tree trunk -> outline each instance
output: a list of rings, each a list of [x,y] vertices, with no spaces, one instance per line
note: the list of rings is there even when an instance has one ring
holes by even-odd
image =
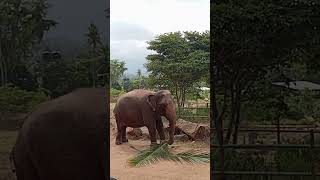
[[[92,63],[92,77],[93,87],[97,86],[95,84],[95,65],[96,64]]]
[[[180,100],[178,91],[178,87],[176,84],[175,91],[177,102],[178,107],[180,110]]]
[[[182,102],[182,107],[184,107],[185,103],[186,90],[184,86],[182,89],[182,100],[181,104]]]
[[[1,86],[4,86],[4,82],[5,84],[4,79],[4,72],[3,63],[1,59],[0,63],[0,67],[1,79]]]
[[[211,83],[212,87],[211,86],[212,92],[211,90],[212,96],[210,97],[211,99],[211,105],[212,107],[211,116],[213,119],[214,124],[216,131],[216,135],[219,145],[223,145],[223,126],[222,121],[224,113],[226,109],[226,90],[225,88],[225,93],[224,104],[221,112],[219,115],[219,111],[217,105],[216,88],[215,90],[216,83],[216,79],[215,81],[212,77]]]
[[[184,107],[182,106],[183,98],[183,91],[182,87],[180,87],[179,96],[180,94],[179,100],[180,98],[180,103],[179,101],[180,107]]]
[[[237,87],[236,94],[237,92],[236,101],[236,119],[234,132],[233,137],[233,144],[237,144],[238,134],[238,130],[240,122],[240,115],[241,101],[240,103],[241,99],[241,91],[240,84],[238,84]]]
[[[230,139],[231,137],[231,133],[232,135],[235,119],[235,99],[237,95],[237,93],[235,93],[234,88],[232,83],[231,88],[231,116],[229,120],[229,123],[227,133],[225,138],[225,142],[223,143],[228,144],[229,144]]]
[[[237,144],[238,137],[238,133],[240,121],[240,109],[241,105],[239,102],[237,106],[236,120],[234,132],[233,137],[233,144]]]
[[[0,45],[0,70],[1,82],[1,86],[4,86],[4,73],[3,60],[3,56],[1,42]]]
[[[4,74],[3,72],[4,76],[4,83],[3,83],[5,87],[7,85],[8,79],[8,69],[6,61],[4,59],[3,64]]]
[[[216,131],[216,136],[220,147],[218,150],[219,156],[217,156],[221,158],[221,167],[222,175],[221,179],[224,180],[225,180],[224,174],[225,158],[225,154],[223,146],[223,135],[224,137],[222,119],[223,119],[224,113],[227,107],[227,91],[225,87],[224,94],[224,104],[222,108],[222,110],[220,114],[219,113],[217,105],[216,88],[216,82],[218,78],[216,80],[215,78],[218,73],[216,74],[214,74],[214,78],[211,78],[210,81],[212,86],[211,87],[211,92],[212,94],[210,98],[211,102],[211,116],[213,119]],[[210,68],[213,68],[212,64],[210,67]],[[214,71],[211,69],[211,73],[212,72]]]

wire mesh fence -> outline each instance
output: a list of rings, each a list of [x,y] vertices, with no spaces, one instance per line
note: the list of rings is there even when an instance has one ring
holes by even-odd
[[[209,115],[210,111],[209,107],[181,107],[177,109],[177,113],[179,118],[190,121],[195,122],[208,122],[210,121],[210,117]]]
[[[271,179],[276,180],[320,180],[320,141],[315,139],[315,134],[320,134],[320,130],[312,129],[307,130],[299,129],[279,129],[281,128],[273,129],[268,128],[266,129],[259,129],[245,128],[239,130],[242,132],[272,133],[276,132],[277,141],[274,141],[274,144],[245,144],[247,143],[239,144],[212,144],[210,148],[215,149],[212,155],[213,158],[212,175],[215,179],[224,180],[234,179],[257,180],[255,179],[267,180]],[[284,142],[280,141],[281,133],[292,133],[297,134],[301,133],[308,134],[308,140],[301,144],[292,144],[292,142]]]

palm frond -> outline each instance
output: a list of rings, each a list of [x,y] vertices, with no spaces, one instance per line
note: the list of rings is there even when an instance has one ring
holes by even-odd
[[[162,156],[167,156],[168,150],[168,144],[162,144],[160,145],[155,145],[148,149],[140,151],[136,156],[132,158],[128,161],[131,166],[135,166],[138,167],[148,165],[156,162],[160,160]]]
[[[155,145],[148,149],[140,151],[135,157],[129,159],[128,161],[129,165],[133,166],[134,167],[139,167],[148,165],[156,163],[163,159],[163,160],[167,160],[176,162],[181,163],[185,162],[193,164],[198,163],[209,163],[210,161],[210,156],[208,153],[204,153],[199,151],[189,151],[176,154],[173,153],[169,151],[169,145],[166,143],[158,145]]]

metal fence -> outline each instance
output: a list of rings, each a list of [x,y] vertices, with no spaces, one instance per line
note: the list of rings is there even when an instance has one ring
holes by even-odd
[[[219,145],[215,144],[211,145],[211,148],[217,148],[221,154],[219,155],[223,157],[221,160],[221,165],[220,170],[215,169],[215,166],[212,167],[213,171],[210,171],[214,177],[219,177],[216,179],[226,180],[226,177],[232,175],[234,176],[237,175],[242,179],[243,176],[259,176],[265,179],[273,179],[273,177],[278,176],[296,177],[301,179],[301,180],[305,177],[309,177],[313,180],[320,179],[320,172],[316,172],[316,163],[313,157],[311,161],[311,168],[309,172],[287,172],[275,171],[277,172],[271,171],[225,171],[225,156],[224,151],[227,149],[244,149],[267,150],[292,149],[307,149],[312,156],[312,158],[315,154],[315,150],[320,150],[320,145],[315,143],[315,133],[320,133],[320,131],[312,129],[308,130],[294,129],[281,129],[278,125],[277,129],[251,129],[247,128],[238,130],[241,132],[277,132],[277,144],[223,144]],[[310,144],[281,144],[280,140],[281,132],[290,133],[309,133],[310,137]],[[215,129],[212,130],[215,131]]]
[[[181,107],[177,109],[178,118],[181,118],[185,120],[194,121],[209,121],[210,119],[210,108],[208,107]]]

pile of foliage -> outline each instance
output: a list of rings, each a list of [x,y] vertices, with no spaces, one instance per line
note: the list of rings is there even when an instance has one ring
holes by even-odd
[[[162,143],[164,144],[150,146],[150,149],[143,150],[139,152],[136,156],[128,160],[129,165],[133,166],[134,167],[139,167],[148,165],[153,164],[160,161],[161,160],[167,160],[181,163],[185,162],[193,164],[196,163],[209,163],[210,161],[210,156],[209,154],[196,151],[189,151],[176,154],[172,153],[169,149],[169,145],[166,143]]]

